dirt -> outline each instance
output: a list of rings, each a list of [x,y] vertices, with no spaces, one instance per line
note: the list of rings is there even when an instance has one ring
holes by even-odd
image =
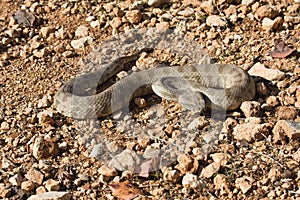
[[[134,195],[134,199],[300,199],[300,127],[300,89],[299,85],[300,63],[300,2],[296,0],[276,1],[235,1],[226,0],[210,1],[186,0],[182,1],[172,0],[155,7],[147,5],[147,1],[67,1],[63,0],[41,1],[17,1],[5,0],[0,2],[0,127],[1,166],[0,171],[0,197],[4,199],[26,199],[32,195],[43,193],[51,190],[66,191],[72,195],[71,199],[112,199],[123,196],[109,190],[109,183],[129,180],[141,192]],[[272,70],[267,72],[273,79],[265,80],[261,70],[255,78],[257,93],[252,103],[248,102],[240,109],[227,113],[226,119],[220,122],[212,117],[209,110],[199,116],[187,113],[177,103],[169,102],[154,95],[143,97],[131,103],[132,113],[121,117],[116,122],[108,117],[89,122],[81,122],[64,116],[56,112],[53,103],[54,95],[63,83],[77,76],[82,70],[82,60],[101,42],[113,34],[121,33],[128,29],[143,27],[162,27],[172,29],[176,28],[198,43],[212,58],[216,63],[233,64],[247,70],[259,63]],[[171,142],[181,134],[185,134],[191,120],[196,118],[192,138],[183,136],[173,143],[185,144],[186,150],[178,154],[186,156],[184,161],[177,159],[177,151],[173,162],[160,169],[151,168],[144,160],[137,165],[150,175],[143,177],[138,173],[119,170],[111,174],[98,170],[109,161],[90,157],[91,144],[95,143],[94,135],[81,138],[78,124],[87,123],[94,126],[85,126],[83,130],[96,134],[103,131],[105,135],[113,145],[125,147],[133,152],[144,153],[147,148],[161,146],[167,141]],[[281,58],[272,58],[268,52],[276,49],[279,40],[294,50],[289,56]],[[221,123],[221,129],[217,129],[217,139],[211,140],[210,149],[203,153],[206,139],[214,132],[209,127]],[[71,46],[71,41],[88,35],[94,40],[77,49]],[[15,19],[17,11],[24,8],[35,17],[27,14],[22,24]],[[158,134],[156,139],[141,137],[143,131],[148,130],[147,126],[154,126],[153,131]],[[221,17],[222,21],[213,26],[207,22],[208,16]],[[88,28],[87,34],[83,36],[76,36],[75,31],[82,25]],[[123,127],[126,123],[137,131],[137,135]],[[262,23],[266,19],[277,23],[267,26]],[[146,61],[154,59],[151,55],[145,54]],[[281,70],[282,76],[275,76],[276,70]],[[263,11],[263,5],[272,5]],[[34,169],[41,173],[28,173]],[[48,187],[50,181],[56,187]],[[139,61],[143,63],[145,58],[141,57]],[[215,157],[220,155],[222,162]],[[89,16],[94,16],[91,20],[87,20]],[[100,130],[88,130],[96,127]],[[162,140],[157,142],[158,136]],[[127,120],[132,115],[133,119]]]

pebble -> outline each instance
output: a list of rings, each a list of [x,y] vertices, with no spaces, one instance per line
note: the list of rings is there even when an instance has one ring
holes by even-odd
[[[71,195],[69,192],[65,192],[61,191],[59,192],[48,192],[41,194],[34,195],[30,196],[27,200],[70,200],[72,196]]]
[[[83,37],[88,36],[89,32],[89,31],[88,27],[87,27],[83,25],[82,25],[78,27],[75,32],[75,37]]]
[[[269,18],[265,17],[262,21],[262,28],[267,31],[268,31],[272,29],[277,30],[275,29],[279,29],[279,28],[283,23],[283,19],[280,17],[278,17],[273,20]]]
[[[163,174],[163,178],[165,181],[175,183],[179,181],[181,177],[180,174],[181,173],[177,170],[174,170],[170,168],[166,168],[168,167],[162,169]]]
[[[280,106],[276,108],[275,116],[280,120],[280,119],[287,120],[291,120],[295,119],[297,115],[297,111],[295,107],[291,106]]]
[[[39,185],[41,185],[43,182],[45,176],[44,175],[41,171],[33,167],[32,167],[25,176],[25,178],[29,179],[28,180],[38,184]]]
[[[91,21],[90,24],[91,27],[94,28],[99,28],[100,27],[100,23],[99,20],[94,20],[96,21]]]
[[[59,151],[59,149],[57,143],[54,142],[49,139],[47,140],[42,137],[37,137],[39,138],[36,138],[32,148],[32,153],[34,157],[38,160],[45,159],[51,157],[55,157],[58,155]]]
[[[36,49],[33,51],[33,55],[38,58],[43,58],[49,55],[52,51],[50,47],[46,47],[42,49]]]
[[[279,102],[276,96],[269,96],[268,98],[267,96],[266,103],[267,105],[273,107],[277,106],[279,103]]]
[[[48,180],[44,182],[45,188],[49,191],[58,191],[60,189],[60,185],[59,181],[54,180],[52,179],[48,179]]]
[[[26,191],[31,192],[33,191],[36,185],[37,184],[32,181],[28,180],[27,181],[23,181],[21,184],[21,189]]]
[[[233,132],[234,138],[238,140],[245,140],[248,142],[250,142],[254,140],[260,140],[264,138],[264,136],[268,136],[269,134],[269,130],[270,124],[266,123],[262,124],[246,123],[242,124],[238,124],[238,125],[234,127]]]
[[[4,122],[1,123],[1,128],[0,126],[1,131],[5,132],[9,130],[10,128],[9,122],[8,124],[5,120]]]
[[[264,5],[260,7],[259,7],[256,12],[257,18],[260,19],[266,18],[273,19],[278,16],[278,12],[275,10],[273,6],[268,5]]]
[[[299,141],[300,137],[300,122],[297,122],[285,120],[279,120],[276,124],[273,129],[273,134],[277,136],[277,138],[283,138],[286,136],[291,140]],[[277,139],[276,141],[278,141]]]
[[[227,162],[228,163],[231,158],[232,157],[228,154],[224,153],[215,153],[210,155],[212,158],[214,162],[218,163],[222,166],[226,166]]]
[[[195,173],[198,169],[199,165],[198,161],[187,154],[182,154],[178,156],[177,160],[179,164],[178,164],[174,167],[179,170],[181,173],[182,174],[186,174],[191,173],[191,174]]]
[[[110,177],[112,176],[116,176],[118,174],[115,168],[111,167],[109,167],[109,166],[105,164],[101,166],[98,170],[98,172],[102,175]]]
[[[259,102],[253,101],[245,101],[241,104],[240,108],[243,112],[246,117],[256,117],[260,115],[260,110],[261,104]]]
[[[88,45],[89,43],[90,45],[93,41],[93,38],[89,36],[85,36],[87,37],[84,37],[77,39],[71,41],[71,46],[75,49],[80,49]]]
[[[44,186],[40,186],[36,188],[36,193],[39,194],[46,193],[47,191],[47,190]]]
[[[187,8],[183,10],[178,12],[177,14],[182,16],[189,17],[193,15],[194,13],[194,9],[190,8]]]
[[[110,25],[113,26],[111,27],[116,29],[119,28],[121,26],[122,22],[122,21],[121,17],[116,17],[112,19],[110,23]]]
[[[49,95],[44,95],[46,96],[42,96],[44,97],[38,101],[38,103],[37,107],[40,108],[45,108],[50,106],[51,104],[50,100],[51,102],[51,96]]]
[[[217,15],[211,15],[206,18],[206,23],[208,26],[212,26],[223,27],[227,25],[227,23],[225,19],[224,18]]]
[[[241,4],[243,5],[247,5],[248,6],[254,3],[256,1],[254,0],[242,0]]]
[[[12,185],[16,186],[20,186],[23,180],[23,177],[21,175],[17,174],[15,174],[15,175],[9,178],[9,181]]]
[[[220,164],[215,162],[214,162],[210,164],[204,168],[201,172],[200,177],[205,178],[210,178],[219,171],[220,167]]]
[[[17,38],[21,36],[22,35],[22,31],[21,27],[20,29],[18,25],[14,25],[11,29],[5,30],[4,33],[6,33],[9,37],[13,38]]]
[[[127,19],[130,23],[135,24],[140,22],[142,18],[142,15],[140,10],[133,10],[126,12],[126,15],[125,15]]]
[[[54,114],[51,111],[45,110],[39,113],[38,114],[37,116],[39,124],[43,126],[44,127],[50,127],[54,128],[54,124],[55,124],[53,117]]]
[[[134,102],[139,108],[145,108],[147,105],[146,100],[143,98],[136,98],[135,97]]]
[[[210,1],[205,1],[203,2],[199,5],[201,9],[203,9],[206,13],[210,14],[214,14],[216,9],[216,5],[215,7],[214,4],[213,0],[208,0]]]
[[[213,182],[214,182],[215,189],[220,190],[220,195],[228,194],[230,192],[230,188],[229,184],[227,180],[229,178],[223,174],[217,174],[214,178]]]
[[[125,149],[125,150],[113,157],[109,162],[108,166],[112,167],[118,170],[119,171],[126,171],[126,170],[130,171],[134,171],[134,168],[138,165],[140,164],[140,159],[137,154],[137,153],[129,149]]]
[[[279,70],[275,69],[269,69],[267,68],[262,64],[258,62],[259,63],[254,64],[249,71],[248,70],[249,75],[254,76],[258,76],[270,81],[273,81],[282,79],[285,75],[285,73]]]
[[[40,33],[43,38],[47,38],[51,33],[54,33],[55,29],[56,28],[50,27],[43,27],[40,29]]]
[[[69,51],[64,51],[62,54],[62,56],[66,58],[70,58],[75,56],[75,53],[73,51],[67,50]]]
[[[164,3],[166,3],[170,1],[168,0],[148,0],[148,4],[149,6],[158,7]]]
[[[245,177],[237,178],[235,182],[237,188],[240,188],[243,194],[245,194],[251,189],[252,185],[251,185],[252,183],[250,182],[253,182],[251,178],[249,177],[243,176]]]
[[[200,181],[198,176],[191,174],[187,174],[183,176],[182,181],[182,185],[186,188],[188,188],[199,189],[201,185]]]

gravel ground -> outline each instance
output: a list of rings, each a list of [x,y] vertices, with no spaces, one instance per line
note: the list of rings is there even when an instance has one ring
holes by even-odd
[[[2,0],[0,14],[0,145],[2,154],[0,168],[0,198],[7,199],[90,199],[300,199],[300,77],[300,0],[271,1],[235,0],[223,0],[201,1],[197,0],[137,1],[100,1],[54,0],[48,1],[30,0],[20,1]],[[130,105],[131,113],[116,114],[115,119],[108,117],[95,120],[81,121],[66,117],[57,112],[53,106],[54,95],[61,85],[86,70],[82,65],[84,58],[105,39],[130,29],[152,27],[176,30],[198,44],[216,63],[233,64],[247,71],[255,80],[257,92],[255,100],[244,102],[237,111],[228,112],[223,121],[216,117],[208,110],[200,115],[184,110],[179,104],[162,99],[154,94],[135,99]],[[140,70],[156,62],[166,62],[172,65],[181,64],[183,59],[160,50],[142,53],[138,59],[130,64],[130,71]],[[107,142],[105,155],[93,147],[101,141]],[[159,158],[155,152],[159,148],[165,153]],[[120,72],[118,79],[132,72]],[[171,162],[157,164],[158,159]],[[182,151],[172,147],[185,147]],[[137,155],[143,155],[143,160]]]

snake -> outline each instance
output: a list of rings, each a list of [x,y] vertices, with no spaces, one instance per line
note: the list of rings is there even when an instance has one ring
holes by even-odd
[[[128,107],[130,101],[138,97],[153,93],[170,101],[176,101],[187,109],[202,112],[207,107],[212,107],[216,109],[234,110],[238,108],[243,101],[252,100],[255,96],[255,83],[252,77],[244,70],[234,65],[213,63],[208,56],[201,48],[198,43],[186,38],[183,34],[177,33],[172,30],[160,30],[152,28],[150,29],[140,29],[121,34],[105,41],[95,50],[88,57],[85,61],[85,67],[82,74],[67,82],[60,87],[54,97],[54,106],[58,112],[65,116],[77,119],[83,119],[96,118],[106,116]],[[127,63],[137,60],[142,52],[148,51],[150,49],[161,49],[182,56],[188,63],[178,66],[161,66],[135,72],[117,81],[113,84],[102,88],[101,92],[93,92],[90,94],[86,92],[92,88],[100,88],[118,73],[123,70]],[[130,51],[135,53],[128,54]]]

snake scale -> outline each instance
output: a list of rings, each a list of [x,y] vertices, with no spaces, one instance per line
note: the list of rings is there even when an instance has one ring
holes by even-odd
[[[94,118],[109,115],[127,106],[132,99],[154,92],[159,96],[170,100],[179,102],[182,106],[192,110],[197,110],[202,111],[208,103],[218,108],[229,110],[237,109],[243,101],[253,99],[255,95],[255,85],[253,79],[243,70],[233,65],[223,64],[212,64],[208,56],[204,54],[198,44],[187,39],[182,35],[171,30],[165,31],[154,29],[137,29],[111,38],[103,42],[85,61],[85,66],[84,70],[93,71],[88,73],[85,71],[79,76],[66,83],[59,89],[54,98],[54,107],[62,114],[66,116],[78,119]],[[99,93],[88,95],[82,93],[87,90],[98,86],[105,83],[118,72],[122,70],[126,63],[136,60],[140,53],[149,49],[161,49],[181,56],[186,59],[187,65],[170,67],[168,66],[148,69],[133,73],[123,78],[112,85],[104,89]],[[128,56],[128,52],[136,52]]]

